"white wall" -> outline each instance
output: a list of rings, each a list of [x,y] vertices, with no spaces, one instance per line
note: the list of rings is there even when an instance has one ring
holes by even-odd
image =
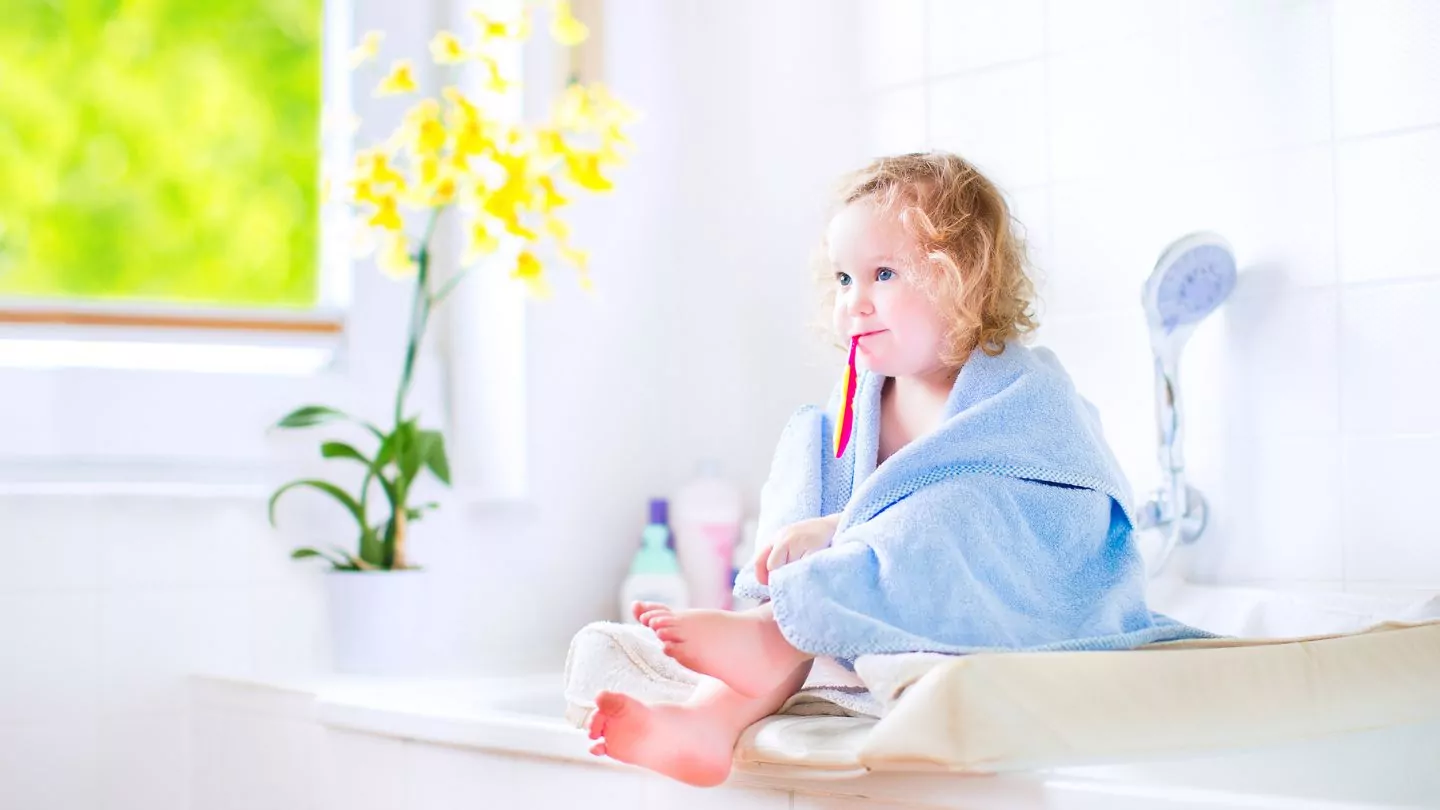
[[[431,632],[444,670],[499,671],[558,667],[568,636],[584,622],[609,616],[650,495],[671,492],[701,455],[718,456],[755,499],[778,428],[797,403],[824,400],[839,360],[806,331],[812,298],[805,258],[820,232],[829,183],[870,154],[930,145],[974,158],[1010,191],[1044,274],[1041,342],[1053,346],[1103,413],[1107,430],[1139,490],[1155,483],[1150,367],[1137,291],[1161,247],[1187,230],[1213,227],[1234,242],[1245,275],[1235,298],[1197,332],[1184,364],[1194,482],[1210,496],[1216,522],[1194,559],[1200,579],[1354,588],[1440,586],[1440,531],[1424,510],[1440,440],[1440,332],[1425,321],[1440,312],[1440,191],[1440,69],[1424,46],[1440,38],[1440,7],[1431,2],[1131,2],[1012,0],[1006,2],[614,0],[607,21],[607,79],[647,116],[635,135],[640,150],[612,198],[583,203],[576,236],[594,251],[598,296],[587,300],[561,282],[556,300],[532,308],[528,330],[531,502],[508,508],[452,504],[417,530],[415,555],[438,575]],[[279,533],[264,524],[261,500],[41,496],[0,498],[0,808],[187,807],[188,746],[177,684],[193,668],[303,669],[324,659],[323,601],[318,572],[283,557],[333,524],[325,504],[290,504]]]
[[[898,37],[926,43],[924,57],[893,61],[871,103],[908,117],[887,135],[886,146],[948,148],[975,159],[1011,192],[1019,218],[1029,227],[1043,279],[1040,342],[1054,347],[1104,415],[1106,428],[1139,491],[1156,484],[1150,367],[1138,289],[1166,243],[1194,229],[1216,229],[1233,243],[1243,272],[1235,297],[1196,332],[1182,371],[1190,430],[1187,446],[1193,482],[1210,497],[1215,523],[1191,559],[1195,579],[1364,589],[1440,586],[1440,530],[1419,505],[1439,480],[1429,460],[1440,447],[1440,336],[1432,322],[1440,310],[1440,256],[1433,223],[1440,219],[1440,66],[1428,45],[1440,38],[1440,6],[1427,0],[1248,2],[916,2],[882,4]]]

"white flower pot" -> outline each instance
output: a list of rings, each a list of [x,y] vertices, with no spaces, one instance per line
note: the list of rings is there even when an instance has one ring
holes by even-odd
[[[426,637],[428,574],[422,570],[377,571],[362,572],[331,570],[326,577],[334,669],[341,673],[375,675],[424,675],[428,664]]]

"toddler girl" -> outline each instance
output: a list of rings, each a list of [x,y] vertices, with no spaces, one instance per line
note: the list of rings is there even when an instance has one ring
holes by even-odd
[[[1201,633],[1146,609],[1141,561],[1131,542],[1130,495],[1093,413],[1049,352],[1024,348],[1017,339],[1035,328],[1023,248],[1001,192],[972,166],[956,155],[936,152],[882,158],[846,178],[824,238],[826,296],[835,329],[863,368],[853,390],[842,384],[825,412],[804,407],[787,423],[760,499],[759,553],[737,582],[736,593],[764,603],[746,611],[672,610],[661,604],[636,603],[635,617],[654,632],[667,655],[705,678],[686,702],[647,704],[621,693],[601,692],[588,725],[594,753],[645,767],[693,785],[715,785],[727,779],[735,742],[748,725],[773,713],[804,684],[814,658],[826,655],[849,667],[862,655],[920,652],[958,654],[999,650],[1118,649]],[[848,446],[836,457],[836,432],[847,432]],[[853,413],[850,431],[834,415]]]

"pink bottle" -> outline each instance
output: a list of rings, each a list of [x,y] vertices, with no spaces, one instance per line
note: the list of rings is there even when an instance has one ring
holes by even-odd
[[[721,475],[718,461],[706,460],[698,466],[696,476],[678,490],[671,501],[670,520],[676,551],[689,594],[691,607],[726,609],[731,608],[732,562],[734,550],[739,540],[743,518],[743,499],[739,488]]]

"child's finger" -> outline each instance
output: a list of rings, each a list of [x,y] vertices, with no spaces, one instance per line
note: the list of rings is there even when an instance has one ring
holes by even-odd
[[[767,562],[767,567],[771,572],[787,564],[790,560],[788,545],[782,544],[776,546],[772,549]]]
[[[767,545],[760,548],[753,562],[757,581],[762,585],[768,586],[768,576],[769,572],[767,564],[771,549],[771,546]]]

